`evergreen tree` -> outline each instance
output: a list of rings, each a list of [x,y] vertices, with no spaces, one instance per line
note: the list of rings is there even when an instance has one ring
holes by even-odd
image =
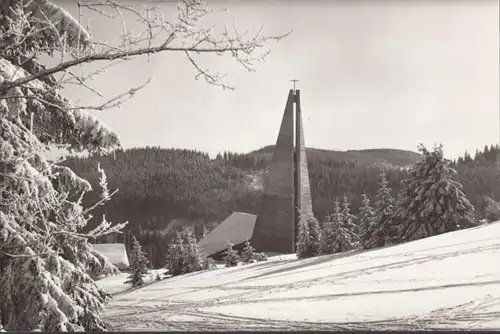
[[[297,258],[305,258],[313,256],[310,251],[310,239],[309,228],[306,215],[301,215],[298,226],[298,234],[296,246],[297,252]]]
[[[333,213],[326,217],[322,227],[320,243],[319,250],[320,254],[329,254],[333,253],[333,243],[335,239],[336,229],[339,225],[334,223],[340,221],[341,221],[340,211],[340,207],[337,199],[334,203]]]
[[[132,237],[132,250],[130,256],[130,269],[131,273],[128,278],[125,284],[130,284],[134,287],[142,286],[144,283],[143,277],[148,274],[148,261],[144,253],[140,244],[134,235]]]
[[[376,219],[373,230],[367,243],[367,248],[376,248],[397,242],[396,238],[397,236],[395,219],[395,201],[391,193],[391,188],[389,188],[385,171],[382,169],[380,177],[381,179],[379,188],[376,194],[374,207]]]
[[[179,232],[175,232],[173,239],[170,244],[167,251],[167,261],[165,266],[168,271],[172,276],[176,276],[185,273],[187,255],[187,251],[184,245],[183,240]]]
[[[404,182],[405,188],[402,193],[401,199],[398,204],[398,215],[402,223],[400,232],[402,240],[414,240],[461,229],[475,226],[474,208],[461,190],[462,185],[451,178],[457,172],[449,166],[449,161],[443,157],[442,145],[435,147],[433,151],[429,151],[422,144],[418,148],[425,158],[412,167],[407,178]]]
[[[318,219],[312,215],[307,219],[309,234],[309,245],[310,253],[314,256],[319,255],[320,253],[321,228],[320,227]]]
[[[297,258],[303,258],[312,257],[319,254],[320,242],[320,229],[319,224],[317,220],[314,216],[310,215],[301,215],[298,226],[298,235],[296,249],[297,247]]]
[[[225,265],[226,267],[230,267],[237,266],[237,265],[240,260],[240,258],[237,253],[233,248],[233,244],[229,241],[227,245],[227,249],[225,252],[224,259]]]
[[[376,222],[375,212],[370,205],[370,201],[365,192],[362,196],[363,198],[363,207],[360,208],[360,216],[359,245],[361,249],[369,249],[369,242],[371,238],[374,231],[375,226]]]
[[[347,227],[343,216],[340,211],[339,203],[335,200],[334,207],[334,212],[327,217],[323,225],[323,230],[321,234],[320,245],[320,254],[331,254],[350,250],[356,247],[357,239],[352,230],[352,226]]]
[[[82,206],[83,197],[90,189],[90,184],[67,168],[46,159],[45,152],[50,145],[60,145],[90,152],[112,150],[118,146],[118,138],[100,122],[84,110],[74,107],[70,101],[61,95],[56,78],[52,74],[38,75],[46,69],[40,61],[40,55],[50,56],[60,51],[75,54],[86,51],[90,44],[90,34],[63,9],[49,1],[0,1],[0,194],[0,323],[9,331],[101,331],[106,327],[99,315],[110,296],[94,284],[88,272],[95,276],[119,272],[103,256],[93,249],[88,240],[120,229],[123,225],[111,228],[111,224],[105,220],[88,233],[82,231],[87,225],[90,208]],[[106,189],[102,189],[98,204],[104,204],[111,196]],[[106,184],[102,173],[101,183]]]
[[[244,264],[253,263],[255,259],[255,250],[251,245],[249,240],[248,239],[245,243],[245,246],[241,254],[241,259]]]
[[[203,252],[199,247],[193,234],[188,232],[184,233],[183,241],[185,252],[186,257],[184,263],[183,273],[188,273],[202,270],[203,268],[204,256]]]
[[[358,243],[358,239],[359,227],[356,223],[357,219],[350,211],[350,204],[347,195],[344,195],[342,205],[342,209],[340,213],[343,224],[343,227],[349,231],[351,235],[351,239],[355,248]]]

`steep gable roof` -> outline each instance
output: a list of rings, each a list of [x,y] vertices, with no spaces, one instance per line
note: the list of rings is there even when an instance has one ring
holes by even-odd
[[[114,265],[119,269],[125,269],[129,267],[129,262],[126,250],[125,245],[121,243],[106,243],[104,244],[93,244],[92,247],[98,252],[107,258]]]
[[[238,212],[234,212],[201,240],[198,242],[198,246],[202,248],[206,256],[209,256],[219,252],[227,248],[228,241],[232,242],[235,245],[239,244],[251,239],[257,217],[256,215]]]

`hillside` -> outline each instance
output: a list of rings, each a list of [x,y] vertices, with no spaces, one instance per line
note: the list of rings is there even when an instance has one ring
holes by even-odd
[[[396,246],[369,251],[329,255],[300,260],[295,258],[295,254],[270,258],[268,262],[195,273],[168,278],[136,290],[117,294],[105,312],[105,317],[112,325],[114,331],[170,330],[195,331],[256,330],[413,330],[434,329],[499,330],[500,294],[500,267],[495,265],[500,254],[500,222],[428,238]],[[116,286],[116,277],[110,277],[98,282],[104,288]]]
[[[392,149],[376,149],[354,150],[340,151],[311,148],[306,148],[307,155],[314,158],[322,159],[326,159],[334,161],[351,161],[360,164],[366,164],[377,163],[398,166],[403,166],[410,165],[421,159],[421,154],[412,151]],[[275,145],[270,145],[250,153],[247,155],[262,154],[269,154],[271,158]]]
[[[173,219],[199,220],[204,222],[221,221],[233,211],[255,213],[268,164],[272,157],[272,145],[262,149],[245,154],[226,152],[217,159],[211,159],[204,153],[190,150],[164,149],[152,147],[136,148],[118,152],[113,156],[93,156],[85,158],[70,158],[64,163],[97,187],[97,162],[106,171],[110,188],[120,190],[104,210],[96,213],[99,218],[103,212],[111,219],[117,221],[129,220],[132,226],[148,227],[152,229],[162,229]],[[344,152],[313,149],[308,149],[308,156],[314,208],[316,215],[321,219],[329,212],[335,198],[348,194],[355,211],[360,203],[360,195],[363,190],[373,195],[378,187],[377,180],[380,172],[379,167],[403,166],[418,160],[419,155],[413,152],[394,150],[373,150]],[[391,186],[397,189],[403,174],[396,168],[392,168],[388,176]],[[89,203],[96,199],[95,195],[91,194],[85,199]]]
[[[137,148],[117,152],[114,156],[93,156],[85,158],[70,158],[65,163],[77,173],[90,181],[94,188],[98,190],[97,167],[98,162],[107,173],[109,188],[120,190],[107,205],[98,207],[93,213],[95,218],[90,222],[91,229],[104,212],[108,220],[115,222],[129,221],[126,231],[140,236],[146,231],[168,231],[170,223],[176,221],[178,228],[200,222],[210,228],[227,217],[233,211],[256,213],[268,164],[272,156],[272,145],[243,155],[226,151],[213,160],[205,153],[191,150],[165,149],[155,147]],[[352,211],[356,214],[361,203],[361,193],[366,192],[371,199],[379,187],[380,168],[385,167],[389,184],[395,197],[401,189],[406,171],[400,167],[419,159],[419,155],[413,152],[387,149],[343,152],[314,149],[308,149],[308,162],[314,213],[320,221],[331,211],[335,200],[346,194],[351,204]],[[467,154],[452,164],[459,173],[454,178],[463,185],[464,192],[475,207],[478,218],[484,218],[485,203],[483,195],[498,201],[500,197],[500,173],[495,160],[499,149],[492,147],[483,152],[477,152],[474,159]],[[164,248],[167,243],[162,236],[148,235],[140,240],[156,266],[164,265]],[[98,199],[96,193],[89,193],[84,199],[85,204],[92,204]],[[120,242],[128,240],[126,235],[118,235]]]

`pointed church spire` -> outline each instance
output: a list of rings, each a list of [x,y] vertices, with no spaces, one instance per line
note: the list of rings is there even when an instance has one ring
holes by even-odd
[[[300,102],[300,90],[295,90],[295,85],[298,80],[293,79],[294,89],[290,89],[281,125],[269,170],[265,183],[263,196],[260,203],[251,243],[257,250],[265,252],[290,253],[295,252],[296,230],[296,223],[299,217],[299,211],[303,214],[312,214],[312,206],[308,168],[304,140]],[[296,114],[294,118],[294,103]],[[295,133],[295,146],[294,143],[294,131]]]

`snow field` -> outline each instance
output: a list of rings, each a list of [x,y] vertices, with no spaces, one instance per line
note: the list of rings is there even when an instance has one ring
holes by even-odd
[[[269,258],[267,262],[194,273],[165,279],[135,290],[117,294],[107,309],[104,315],[117,330],[186,330],[279,329],[283,330],[346,329],[437,329],[441,328],[470,329],[500,329],[500,267],[497,262],[500,257],[500,223],[491,224],[376,250],[344,253],[299,260],[294,254]],[[109,291],[118,277],[110,277],[98,282]]]

